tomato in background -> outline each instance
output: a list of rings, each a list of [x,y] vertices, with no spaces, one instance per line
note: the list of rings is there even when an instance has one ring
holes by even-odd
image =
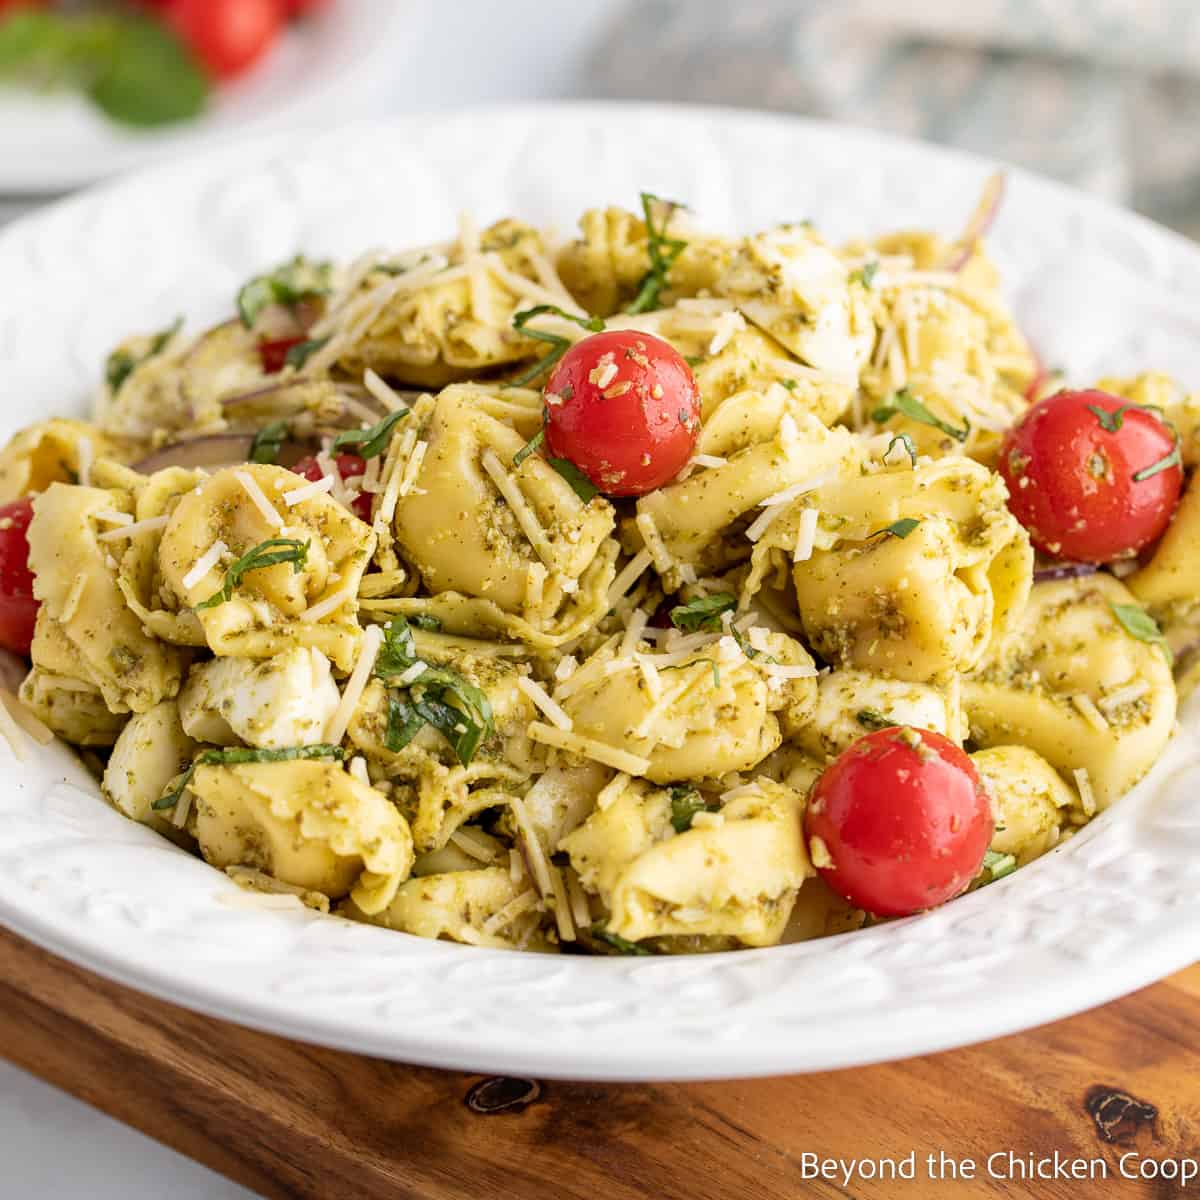
[[[164,18],[186,42],[209,71],[218,78],[231,78],[240,74],[260,59],[277,39],[287,15],[285,0],[169,0],[163,10]]]
[[[339,474],[345,482],[362,476],[366,470],[366,461],[358,455],[344,453],[337,455],[335,461]],[[294,464],[290,469],[294,472],[314,482],[318,481],[324,477],[324,471],[314,456],[307,456]],[[351,509],[360,520],[370,524],[373,499],[373,493],[363,492],[351,503]]]
[[[0,646],[28,658],[40,602],[34,598],[33,589],[34,577],[28,566],[29,547],[27,532],[33,514],[31,498],[26,497],[0,507]]]

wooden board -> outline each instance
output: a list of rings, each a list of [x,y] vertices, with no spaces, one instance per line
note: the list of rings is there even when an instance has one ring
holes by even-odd
[[[269,1197],[448,1200],[512,1197],[563,1200],[734,1200],[805,1196],[881,1200],[897,1196],[970,1198],[1023,1195],[1069,1200],[1091,1197],[1187,1197],[1200,1195],[1200,1181],[1126,1180],[1119,1177],[1119,1158],[1130,1166],[1200,1157],[1200,1079],[1194,1054],[1200,1042],[1200,965],[1112,1005],[1034,1032],[972,1048],[868,1069],[766,1080],[682,1085],[596,1085],[500,1081],[398,1065],[295,1043],[212,1020],[107,983],[0,930],[0,1054],[43,1078]],[[903,1161],[912,1151],[915,1179],[805,1179],[805,1154],[835,1159]],[[1109,1178],[1062,1179],[1020,1180],[1004,1157],[992,1167],[1009,1178],[988,1177],[987,1158],[1011,1151],[1022,1164],[1030,1157],[1103,1163]],[[975,1179],[953,1178],[936,1156],[976,1162]]]

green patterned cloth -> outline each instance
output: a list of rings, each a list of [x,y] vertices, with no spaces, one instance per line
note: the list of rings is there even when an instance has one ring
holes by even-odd
[[[1024,165],[1115,199],[1193,233],[1200,232],[1200,140],[1194,131],[1200,108],[1200,0],[846,0],[637,0],[614,23],[592,61],[593,88],[609,96],[701,101],[787,110],[882,128],[961,147]]]

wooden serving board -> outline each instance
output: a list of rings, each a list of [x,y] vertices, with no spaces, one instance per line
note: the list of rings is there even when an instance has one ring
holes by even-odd
[[[269,1197],[309,1197],[321,1200],[489,1200],[493,1197],[566,1200],[734,1200],[805,1196],[878,1200],[899,1196],[964,1198],[1016,1195],[1052,1198],[1197,1196],[1200,1184],[1120,1178],[1121,1155],[1176,1161],[1200,1158],[1200,1072],[1200,965],[1104,1008],[1036,1031],[972,1048],[867,1069],[765,1080],[698,1084],[600,1085],[498,1080],[400,1065],[309,1046],[216,1021],[111,984],[0,930],[0,1054],[159,1140]],[[914,1179],[805,1179],[805,1154],[827,1159],[902,1160],[914,1151]],[[1017,1157],[1105,1163],[1107,1182],[1091,1177],[1021,1181],[1004,1159],[994,1167],[1009,1179],[987,1175],[987,1157],[1012,1150]],[[952,1177],[936,1156],[976,1161],[975,1178]]]

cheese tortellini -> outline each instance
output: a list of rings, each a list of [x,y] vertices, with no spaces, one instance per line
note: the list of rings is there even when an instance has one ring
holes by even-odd
[[[684,207],[645,194],[639,215],[617,207],[586,211],[573,241],[507,217],[481,229],[465,215],[452,239],[402,252],[373,251],[344,266],[299,257],[243,284],[226,320],[194,337],[176,325],[124,339],[107,359],[93,420],[47,417],[0,449],[1,551],[29,512],[30,627],[10,648],[32,646],[19,700],[32,715],[82,752],[112,806],[255,892],[235,900],[292,907],[471,948],[643,955],[725,951],[849,932],[874,919],[837,893],[836,843],[804,834],[808,800],[833,762],[875,730],[932,731],[970,755],[995,817],[990,849],[960,880],[979,887],[1050,852],[1135,785],[1158,759],[1174,727],[1179,690],[1200,677],[1200,494],[1193,476],[1165,534],[1137,560],[1100,567],[1038,561],[995,466],[1006,431],[1054,387],[1016,326],[980,237],[998,196],[995,182],[959,238],[908,230],[834,246],[806,221],[744,236],[702,231]],[[1200,400],[1163,375],[1149,373],[1099,384],[1174,426],[1185,472],[1200,464]],[[637,403],[671,447],[673,477],[637,495],[612,495],[620,439]],[[565,408],[588,381],[587,404],[612,403],[602,445],[586,417],[563,439]],[[664,340],[694,373],[695,397],[682,364],[642,385],[626,377],[657,370],[644,338]],[[580,340],[603,329],[625,356],[590,359]],[[645,480],[662,478],[648,442],[637,441]],[[895,797],[871,797],[882,817]]]

